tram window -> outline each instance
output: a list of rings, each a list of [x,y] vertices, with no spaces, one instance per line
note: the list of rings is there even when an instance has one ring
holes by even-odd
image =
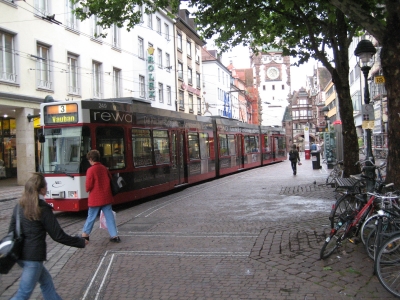
[[[200,151],[199,142],[199,138],[197,133],[191,133],[193,134],[188,134],[189,152],[189,159],[200,159]]]
[[[101,157],[101,161],[107,168],[112,169],[121,169],[125,167],[124,135],[123,128],[119,127],[100,127],[96,129],[96,147],[99,152]]]
[[[210,152],[209,148],[210,146],[209,141],[209,137],[208,133],[199,133],[200,149],[201,160],[202,159],[206,159],[210,157]]]
[[[140,129],[132,129],[132,146],[134,165],[136,167],[152,165],[152,154],[151,141],[150,130]]]
[[[228,140],[226,135],[219,134],[220,152],[220,156],[224,156],[228,155]]]
[[[254,153],[259,152],[259,141],[258,136],[245,136],[245,145],[246,153]]]
[[[170,163],[170,159],[169,144],[168,132],[165,130],[153,130],[153,142],[154,146],[155,160],[156,164],[161,164]]]
[[[228,135],[229,152],[230,155],[236,155],[236,146],[235,139],[234,135]]]
[[[265,152],[269,152],[270,151],[268,141],[268,137],[266,134],[264,137],[264,145],[265,149],[264,150]]]
[[[68,127],[64,128],[46,129],[44,132],[45,136],[45,140],[41,165],[41,170],[45,173],[78,173],[80,168],[80,158],[83,142],[85,137],[82,139],[83,132],[82,127]],[[86,138],[90,138],[90,136]]]

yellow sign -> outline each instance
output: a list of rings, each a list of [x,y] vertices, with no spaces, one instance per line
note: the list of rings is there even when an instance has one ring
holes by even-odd
[[[375,76],[374,78],[374,82],[377,84],[381,84],[385,83],[385,79],[384,76]]]
[[[362,122],[362,129],[372,129],[370,130],[374,129],[374,127],[375,125],[373,120],[367,121],[369,120],[365,120],[363,121]]]

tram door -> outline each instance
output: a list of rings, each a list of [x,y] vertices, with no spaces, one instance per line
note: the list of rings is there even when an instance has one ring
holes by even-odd
[[[243,136],[241,135],[236,135],[237,152],[238,160],[238,165],[239,169],[245,168],[244,167],[244,157],[243,140]]]
[[[185,176],[184,152],[184,132],[173,130],[172,133],[172,164],[173,172],[176,173],[177,178],[178,182],[178,185],[186,183]]]

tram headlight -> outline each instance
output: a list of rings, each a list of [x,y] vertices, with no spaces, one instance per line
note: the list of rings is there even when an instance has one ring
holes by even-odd
[[[76,192],[78,191],[68,191],[68,195],[67,193],[68,197],[66,198],[77,198],[78,193]]]

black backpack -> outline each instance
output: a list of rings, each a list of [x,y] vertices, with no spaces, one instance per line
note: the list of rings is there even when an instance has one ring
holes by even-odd
[[[297,159],[297,156],[294,150],[290,150],[289,155],[289,160],[292,160],[290,161],[295,160]]]

